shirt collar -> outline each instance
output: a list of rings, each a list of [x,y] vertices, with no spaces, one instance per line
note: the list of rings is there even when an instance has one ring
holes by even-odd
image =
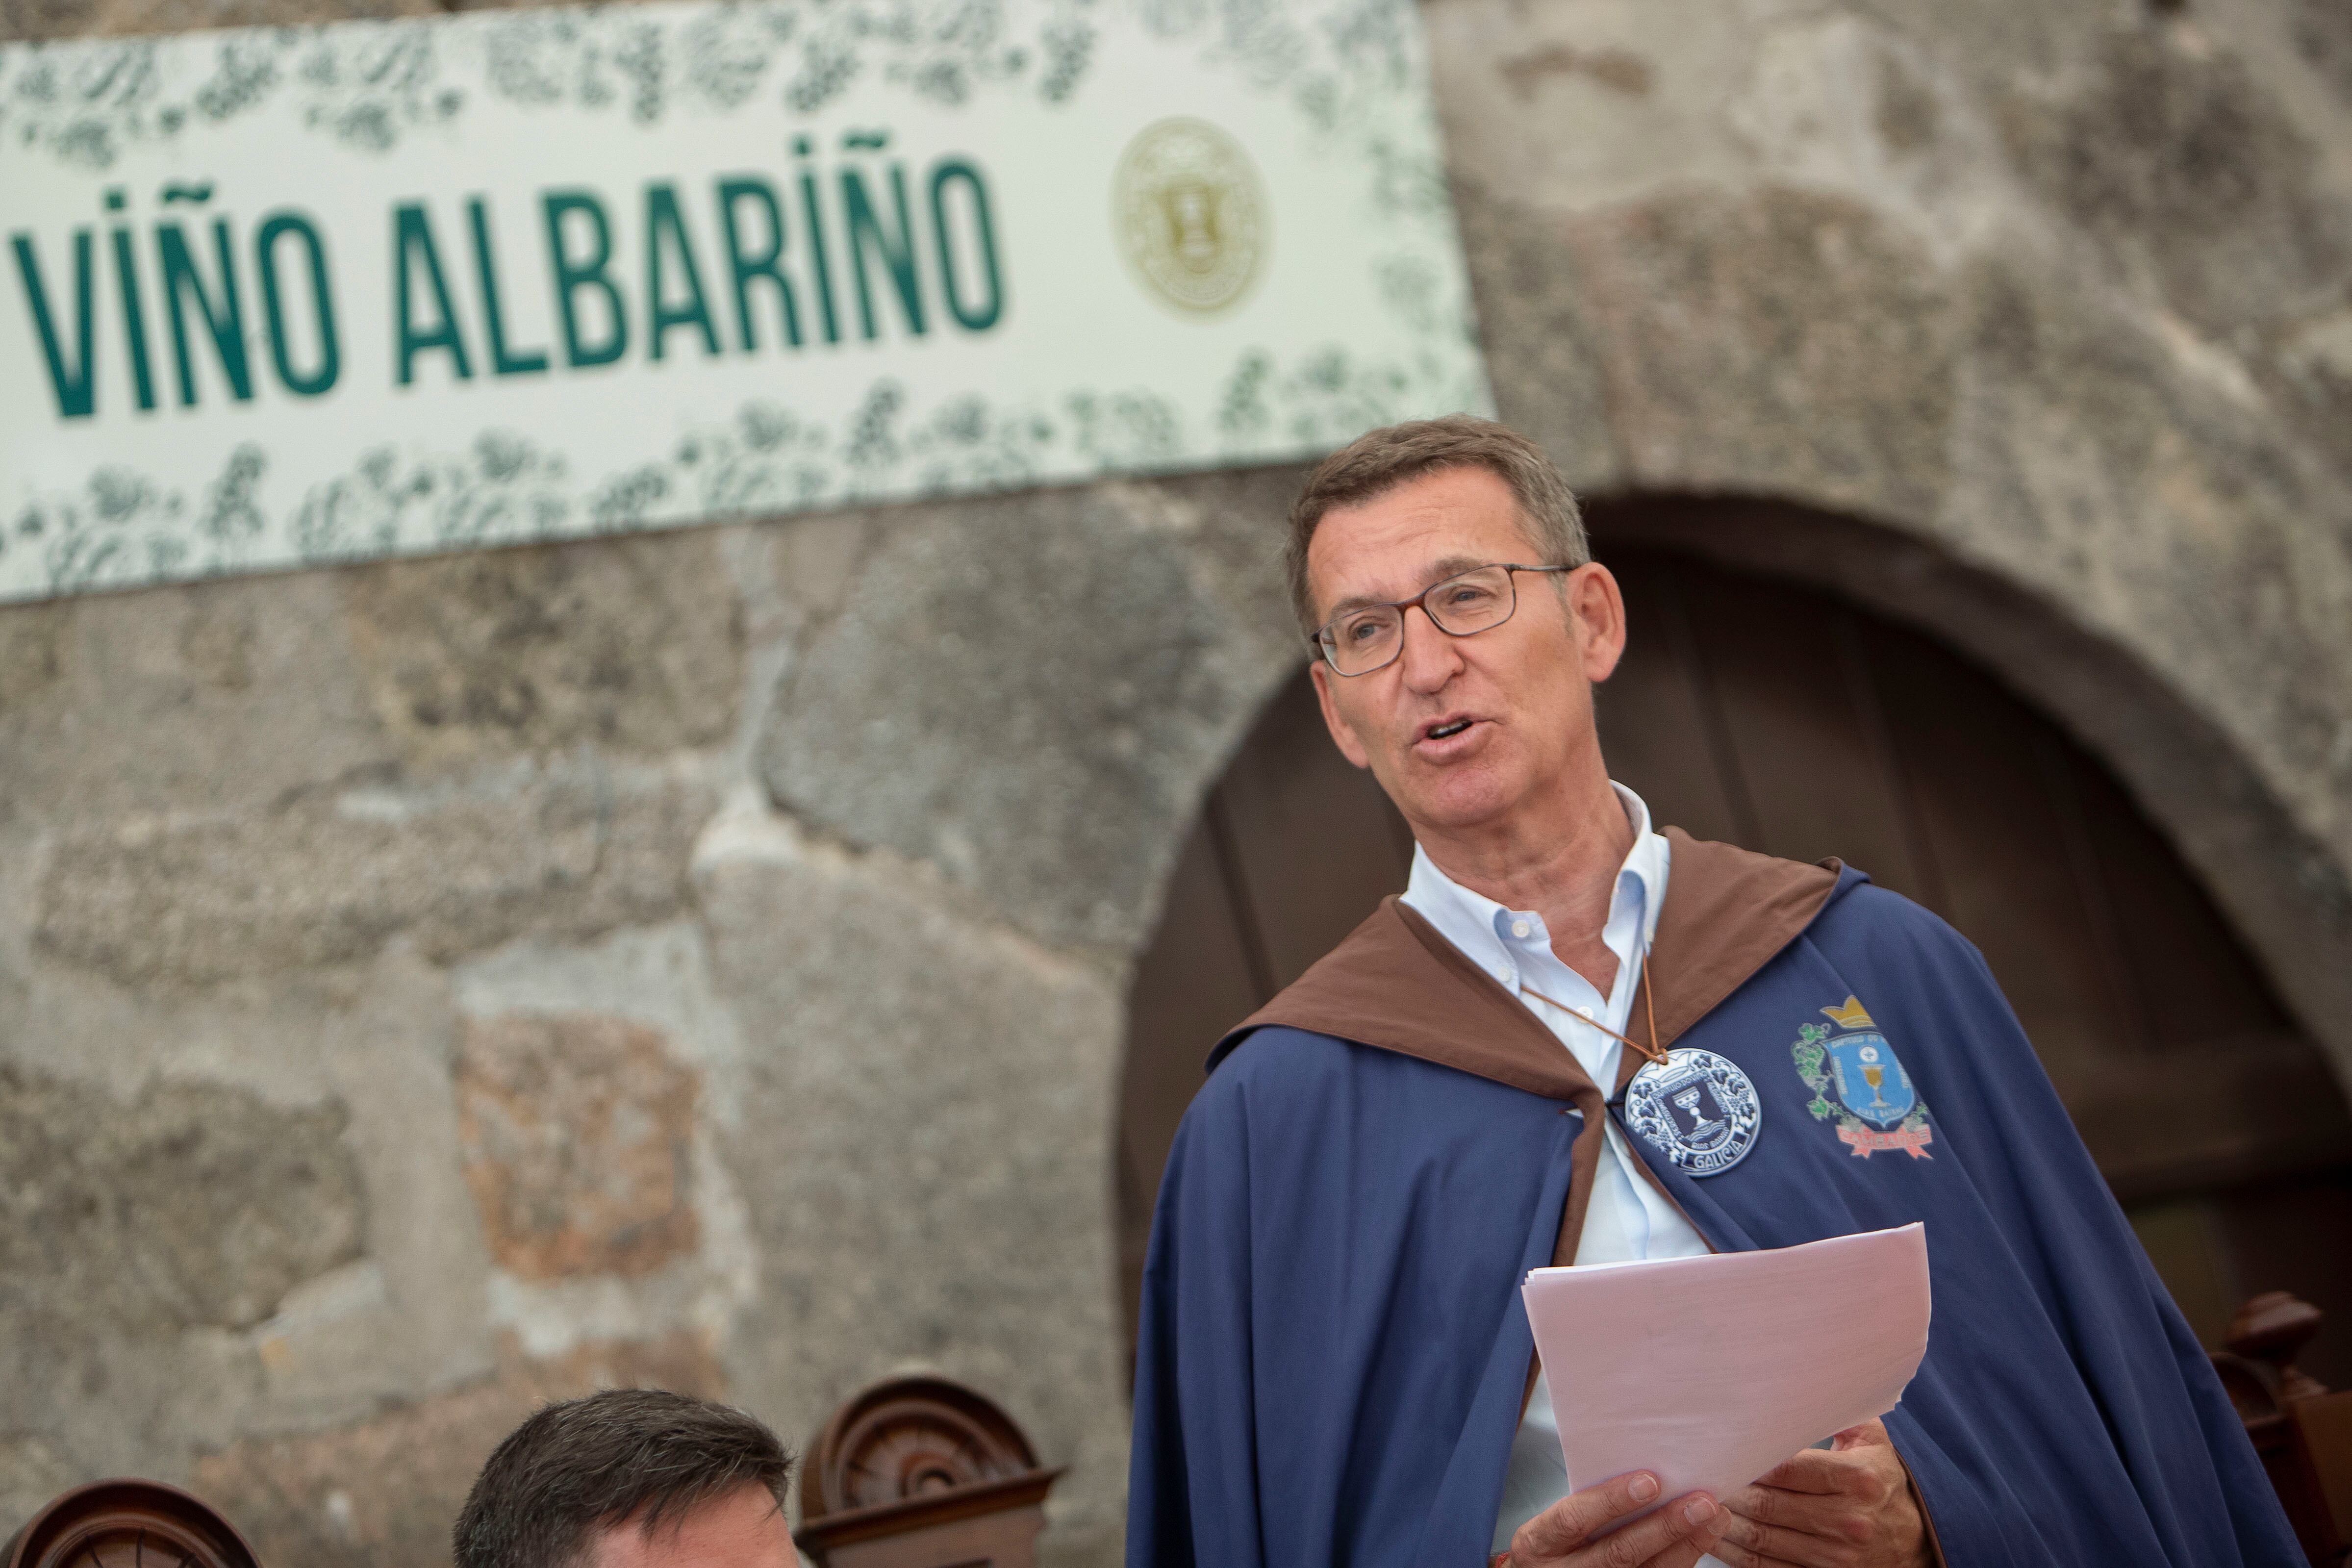
[[[1540,917],[1533,911],[1513,910],[1452,880],[1416,843],[1404,902],[1436,927],[1447,941],[1507,987],[1518,988],[1519,963],[1507,934],[1523,922],[1540,934]],[[1633,831],[1633,843],[1620,868],[1612,892],[1607,926],[1611,931],[1627,929],[1619,918],[1629,909],[1639,910],[1640,947],[1645,953],[1655,932],[1669,871],[1670,847],[1663,836],[1654,831],[1647,805],[1633,790],[1612,781],[1612,785]],[[1618,953],[1621,961],[1633,957],[1629,951]]]

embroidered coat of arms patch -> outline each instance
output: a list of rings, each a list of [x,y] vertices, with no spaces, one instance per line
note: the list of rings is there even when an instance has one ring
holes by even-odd
[[[1797,1070],[1814,1095],[1806,1109],[1818,1121],[1835,1121],[1838,1136],[1857,1158],[1898,1148],[1916,1159],[1927,1159],[1933,1136],[1926,1107],[1885,1035],[1855,997],[1849,996],[1843,1005],[1821,1009],[1831,1025],[1803,1024],[1791,1051]]]

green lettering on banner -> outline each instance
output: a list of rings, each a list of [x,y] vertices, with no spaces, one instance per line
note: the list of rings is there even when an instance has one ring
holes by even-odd
[[[717,355],[723,351],[709,310],[698,268],[672,184],[653,182],[646,188],[646,300],[650,359],[659,361],[665,357],[664,337],[670,329],[690,326],[699,327],[707,354]],[[667,252],[674,252],[688,289],[688,302],[675,307],[666,302]]]
[[[145,325],[142,290],[138,280],[131,227],[118,224],[110,232],[123,320],[123,327],[138,409],[152,412],[156,404]]]
[[[995,246],[992,213],[984,178],[975,164],[962,159],[947,159],[935,165],[929,180],[929,205],[943,294],[949,311],[966,331],[980,331],[994,326],[1002,317],[1004,300],[1003,278]],[[971,194],[974,245],[987,285],[985,306],[967,306],[955,258],[946,193],[950,181],[963,184]]]
[[[749,175],[719,181],[716,192],[728,248],[736,318],[741,351],[748,353],[757,351],[757,326],[750,298],[750,285],[757,278],[772,281],[780,307],[785,345],[797,349],[802,344],[801,330],[793,287],[780,267],[786,236],[776,194],[764,179]],[[766,213],[769,243],[758,253],[746,252],[735,209],[740,200],[756,200]]]
[[[331,288],[323,239],[302,214],[288,211],[272,215],[259,226],[255,242],[257,268],[259,274],[275,369],[286,388],[299,396],[318,396],[332,388],[340,375],[340,353]],[[307,274],[313,322],[319,343],[319,364],[306,376],[293,367],[277,263],[278,239],[291,237],[301,243],[308,259]]]
[[[438,256],[428,216],[421,204],[403,203],[394,208],[395,262],[394,286],[396,329],[396,382],[403,386],[413,384],[415,357],[436,349],[449,353],[456,379],[471,379],[471,364]],[[434,302],[435,317],[429,328],[421,330],[413,313],[413,267],[420,265]]]
[[[87,226],[75,231],[77,353],[72,365],[67,364],[30,233],[14,234],[12,244],[23,289],[44,349],[53,393],[61,418],[89,417],[94,408],[92,235]]]
[[[1439,158],[1420,39],[1372,71],[1350,52],[1360,14],[1401,0],[1278,0],[1297,47],[1241,61],[1112,0],[564,0],[532,15],[364,0],[365,19],[0,44],[0,605],[243,574],[856,509],[1278,461],[1348,439],[1365,410],[1322,383],[1373,387],[1398,419],[1492,407],[1491,375],[1475,338],[1453,329],[1472,304],[1458,226],[1443,204],[1389,201],[1396,170]],[[1132,345],[1167,340],[1140,383]],[[1326,124],[1332,82],[1345,86],[1345,125]]]
[[[467,203],[473,249],[484,319],[485,335],[489,347],[493,374],[500,376],[545,373],[550,365],[547,353],[536,350],[510,351],[506,337],[502,300],[486,203],[477,196]]]
[[[248,401],[253,395],[240,299],[226,218],[215,219],[213,237],[222,288],[217,302],[207,289],[178,221],[158,223],[157,233],[163,283],[172,331],[182,406],[193,406],[197,400],[186,322],[187,306],[191,298],[213,342],[224,379],[236,401]]]
[[[615,363],[626,352],[628,338],[627,320],[621,290],[607,274],[613,252],[610,223],[601,201],[586,190],[544,192],[542,201],[546,237],[569,365],[577,368]],[[604,343],[590,345],[582,342],[576,297],[583,288],[600,291],[611,315],[611,332]],[[586,216],[594,244],[590,255],[576,258],[569,255],[564,242],[565,218],[575,212]]]
[[[820,318],[826,343],[837,343],[840,340],[828,257],[826,237],[815,176],[803,164],[799,179],[808,249],[818,300]],[[804,160],[809,153],[810,140],[803,136],[795,142],[795,154]]]
[[[888,269],[910,335],[922,336],[926,328],[903,166],[894,162],[888,171],[898,227],[895,236],[883,226],[870,198],[864,172],[852,165],[841,171],[840,181],[853,270],[865,339],[874,341],[879,334],[869,285],[867,262],[869,254],[878,258]]]

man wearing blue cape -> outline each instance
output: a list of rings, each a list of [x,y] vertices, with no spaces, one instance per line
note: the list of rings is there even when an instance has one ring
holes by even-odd
[[[1418,840],[1408,889],[1218,1047],[1168,1161],[1145,1271],[1130,1485],[1129,1568],[1383,1568],[1387,1565],[1810,1568],[1916,1563],[2205,1568],[2300,1562],[2294,1540],[2228,1397],[2125,1223],[1979,954],[1936,917],[1833,861],[1801,866],[1653,828],[1645,805],[1606,776],[1591,691],[1612,671],[1626,637],[1621,594],[1589,553],[1572,496],[1539,451],[1499,425],[1458,416],[1374,432],[1319,466],[1293,512],[1288,565],[1326,721],[1343,753],[1376,775]],[[1725,1496],[1660,1499],[1654,1475],[1568,1479],[1557,1434],[1579,1417],[1576,1392],[1541,1378],[1517,1286],[1531,1268],[1786,1246],[1923,1220],[1934,1289],[1929,1347],[1898,1408]],[[1621,1352],[1669,1367],[1677,1347],[1634,1338]]]

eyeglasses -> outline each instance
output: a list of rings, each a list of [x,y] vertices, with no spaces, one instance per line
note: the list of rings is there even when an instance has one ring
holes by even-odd
[[[1571,572],[1574,567],[1495,563],[1475,568],[1437,583],[1412,598],[1391,603],[1357,605],[1340,612],[1309,638],[1334,673],[1347,678],[1367,674],[1391,664],[1402,652],[1405,611],[1418,605],[1437,629],[1457,638],[1471,636],[1507,622],[1516,609],[1515,574],[1525,572],[1550,574]]]

